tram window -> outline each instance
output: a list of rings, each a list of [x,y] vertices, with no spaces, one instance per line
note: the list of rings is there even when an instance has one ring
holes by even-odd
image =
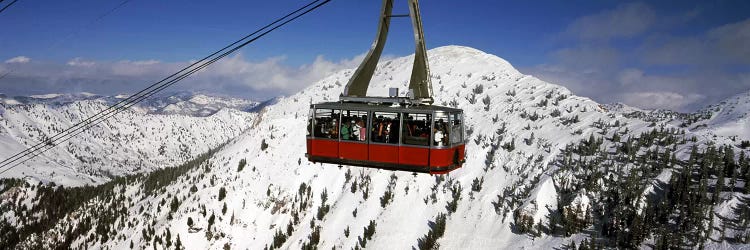
[[[308,119],[307,131],[306,135],[308,136],[311,136],[313,128],[313,109],[311,109],[309,110]]]
[[[366,123],[367,121],[367,111],[342,110],[340,130],[340,135],[342,140],[355,141],[366,141],[367,135]]]
[[[430,127],[431,119],[431,114],[404,113],[404,125],[402,133],[403,135],[403,143],[409,145],[414,145],[429,146],[429,142],[431,137]]]
[[[435,116],[435,123],[433,128],[433,132],[434,136],[433,143],[434,146],[445,146],[449,145],[449,135],[451,134],[448,128],[449,117],[447,113],[438,112]]]
[[[450,125],[451,128],[450,141],[455,144],[462,143],[463,141],[462,135],[463,127],[463,118],[462,113],[452,113],[450,122],[451,126]]]
[[[338,139],[338,132],[340,110],[328,109],[316,109],[315,114],[314,135],[318,138],[325,138]]]
[[[370,137],[373,142],[386,143],[393,144],[397,144],[399,140],[399,128],[400,118],[397,113],[381,112],[374,112],[373,115],[371,127],[371,135]]]

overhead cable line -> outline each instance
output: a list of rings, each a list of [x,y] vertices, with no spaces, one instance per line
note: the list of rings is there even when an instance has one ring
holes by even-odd
[[[0,8],[0,13],[1,13],[11,6],[12,5],[18,1],[19,0],[14,0],[7,5],[1,9]],[[0,2],[2,2],[1,0]]]
[[[129,108],[164,89],[209,66],[215,62],[240,49],[273,31],[322,6],[331,0],[316,0],[282,17],[246,36],[198,61],[169,76],[130,96],[109,107],[66,129],[56,135],[10,157],[0,162],[0,168],[8,167],[0,172],[2,174],[15,167],[28,161],[52,148],[59,143],[64,142],[107,119]]]

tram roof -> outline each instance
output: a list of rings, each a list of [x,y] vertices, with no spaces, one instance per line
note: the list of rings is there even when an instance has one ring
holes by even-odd
[[[390,104],[368,103],[344,102],[326,102],[313,104],[312,103],[311,107],[321,108],[342,109],[348,110],[379,111],[396,111],[400,112],[419,111],[433,111],[456,112],[464,112],[460,109],[434,105],[419,105],[403,106]]]

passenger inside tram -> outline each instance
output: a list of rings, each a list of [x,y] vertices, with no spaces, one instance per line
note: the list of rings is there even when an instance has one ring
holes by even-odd
[[[442,131],[436,127],[436,128],[432,129],[434,130],[434,146],[442,146],[444,145],[443,142],[444,135]]]
[[[359,127],[359,140],[362,141],[366,141],[367,135],[366,127],[363,120],[367,120],[366,119],[366,117],[356,123],[357,125],[355,126]]]
[[[338,138],[338,123],[337,119],[333,118],[331,123],[329,127],[328,138]]]
[[[448,145],[448,140],[449,136],[448,133],[447,124],[442,120],[444,119],[438,119],[435,123],[435,125],[433,131],[434,136],[433,145],[436,146],[444,146]]]
[[[365,141],[366,135],[362,135],[366,129],[361,128],[365,127],[363,121],[367,120],[367,111],[343,110],[341,117],[341,124],[339,133],[341,134],[341,140],[356,141]]]
[[[404,124],[403,132],[404,136],[403,143],[408,145],[429,146],[429,136],[430,138],[429,124],[430,114],[404,114],[405,119]]]
[[[316,137],[325,138],[323,137],[328,137],[329,132],[328,125],[330,122],[324,118],[316,118],[315,124],[314,135]]]
[[[356,122],[356,118],[349,121],[350,124],[351,136],[350,140],[357,141],[359,137],[359,133],[360,131],[358,126]]]
[[[397,144],[399,136],[398,136],[400,127],[399,120],[395,120],[391,121],[389,119],[388,139],[388,143]]]
[[[351,130],[349,123],[344,119],[341,120],[343,121],[342,123],[340,131],[342,141],[343,140],[350,140]]]

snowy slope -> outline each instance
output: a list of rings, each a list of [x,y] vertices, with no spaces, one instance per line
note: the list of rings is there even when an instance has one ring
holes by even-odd
[[[259,102],[250,100],[228,97],[221,97],[197,93],[187,92],[177,92],[164,94],[158,97],[152,98],[140,106],[143,108],[148,109],[150,114],[176,114],[194,116],[209,116],[223,109],[233,109],[243,111],[247,111],[252,109],[259,105]],[[124,96],[119,97],[123,98]]]
[[[750,91],[742,93],[729,98],[717,104],[708,106],[697,113],[709,114],[710,118],[693,125],[697,130],[701,130],[708,134],[729,137],[737,137],[742,140],[750,140]]]
[[[621,103],[609,104],[603,106],[609,111],[619,113],[630,118],[636,118],[649,121],[667,122],[673,125],[686,128],[698,136],[707,140],[716,141],[720,143],[730,143],[738,144],[742,141],[746,141],[750,140],[750,91],[727,98],[716,104],[710,105],[702,109],[692,113],[682,113],[669,110],[645,110],[631,107]]]
[[[261,110],[253,121],[252,126],[203,162],[187,169],[185,173],[167,180],[153,192],[147,189],[147,180],[138,178],[115,184],[112,192],[119,195],[95,198],[58,221],[51,229],[23,240],[22,246],[35,246],[70,240],[73,247],[127,248],[133,245],[146,248],[174,246],[178,238],[187,249],[261,249],[274,246],[284,249],[298,249],[312,243],[321,249],[354,249],[362,247],[373,249],[416,249],[442,213],[446,215],[445,234],[437,241],[443,249],[553,249],[572,241],[580,242],[585,236],[582,232],[568,237],[552,234],[531,235],[519,232],[514,222],[514,212],[530,216],[534,223],[549,225],[550,210],[558,206],[560,188],[577,177],[559,173],[561,154],[566,146],[593,137],[634,136],[659,128],[676,130],[679,126],[670,119],[654,120],[624,115],[625,111],[611,110],[587,98],[575,96],[565,88],[522,74],[501,58],[468,47],[448,46],[428,51],[436,104],[462,108],[465,112],[467,131],[467,161],[464,167],[446,176],[436,176],[308,163],[305,158],[305,124],[310,103],[336,100],[354,69],[341,71],[316,83],[297,94],[283,98]],[[385,95],[388,87],[397,87],[405,91],[410,74],[413,55],[380,63],[368,91],[372,95]],[[93,218],[102,217],[99,211],[111,208],[114,214],[126,214],[109,222],[94,222],[95,226],[87,227],[82,235],[66,240],[64,232]],[[596,197],[586,190],[580,190],[571,197],[570,205],[587,209]],[[689,144],[674,144],[674,154],[682,158],[690,152]],[[669,178],[669,169],[654,178],[654,188]],[[365,228],[373,222],[376,232],[367,238]],[[739,196],[720,205],[731,206],[747,196]],[[608,143],[601,147],[614,150],[616,143]],[[718,215],[729,216],[734,211],[726,209]],[[643,189],[644,197],[657,188]],[[709,137],[694,143],[713,142]],[[247,165],[240,169],[240,160],[247,160]]]
[[[187,115],[192,112],[179,109],[174,113],[181,113],[186,115],[162,115],[151,112],[153,106],[141,105],[120,114],[81,134],[43,154],[39,157],[15,168],[6,173],[2,177],[20,177],[27,176],[47,182],[51,181],[68,186],[72,185],[93,184],[105,182],[115,176],[143,172],[178,164],[188,159],[194,154],[205,151],[235,136],[249,126],[253,114],[229,108],[216,110],[204,118]],[[94,114],[112,104],[112,97],[104,97],[91,94],[81,94],[71,95],[51,94],[43,96],[3,98],[0,102],[0,158],[4,159],[53,135]],[[218,98],[213,99],[204,95],[200,95],[193,98],[203,98],[206,106]]]

